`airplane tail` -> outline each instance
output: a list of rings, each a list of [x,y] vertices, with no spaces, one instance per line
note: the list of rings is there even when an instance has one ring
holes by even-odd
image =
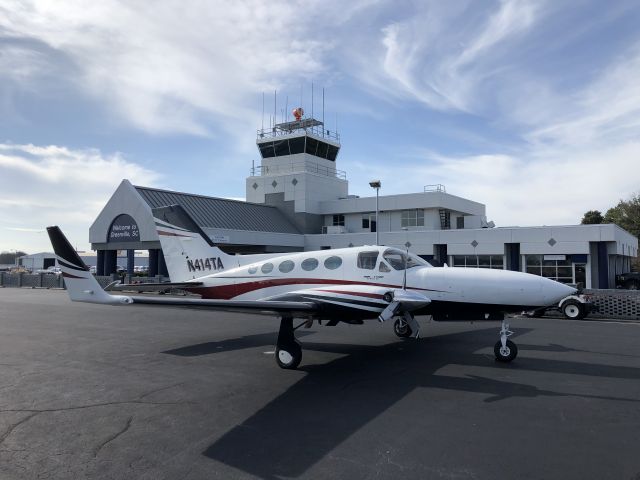
[[[57,258],[57,263],[61,270],[67,291],[72,301],[77,301],[90,303],[113,304],[111,305],[132,303],[131,297],[111,295],[104,291],[62,232],[59,227],[55,226],[47,227],[47,231],[55,253]]]
[[[232,256],[225,253],[215,245],[183,208],[180,204],[152,209],[157,231],[159,237],[168,271],[172,282],[182,282],[225,270],[237,266],[237,260]]]

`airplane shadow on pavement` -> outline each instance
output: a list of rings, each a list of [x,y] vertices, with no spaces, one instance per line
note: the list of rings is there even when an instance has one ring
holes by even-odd
[[[202,453],[206,456],[261,478],[299,477],[344,441],[417,388],[442,389],[485,394],[484,402],[490,403],[515,397],[572,396],[576,395],[543,390],[531,385],[487,378],[475,375],[456,377],[434,374],[441,368],[451,364],[493,368],[584,375],[598,377],[629,379],[640,379],[640,368],[623,367],[527,357],[522,355],[511,365],[496,363],[492,354],[472,353],[496,342],[496,328],[430,337],[416,341],[398,341],[383,346],[337,345],[303,342],[303,349],[347,354],[323,365],[304,365],[299,369],[308,372],[305,377],[253,415],[218,439]],[[274,344],[274,334],[266,334],[186,347],[165,353],[196,355]],[[540,346],[523,344],[523,350],[550,352],[574,351],[558,345]],[[577,395],[582,397],[626,401],[636,400],[602,396]],[[524,334],[530,329],[520,328],[517,333]]]

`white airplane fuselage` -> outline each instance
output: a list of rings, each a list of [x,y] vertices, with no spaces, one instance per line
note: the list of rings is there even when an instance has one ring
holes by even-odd
[[[406,280],[404,265],[391,262],[406,253],[390,247],[365,246],[351,248],[278,255],[251,262],[252,258],[233,257],[238,265],[216,273],[194,278],[193,282],[201,283],[188,290],[210,299],[316,301],[324,306],[323,313],[327,318],[343,314],[364,318],[376,318],[389,302],[385,294],[402,289],[406,281],[406,291],[419,293],[429,299],[430,303],[419,310],[415,314],[432,314],[437,319],[463,319],[480,317],[484,314],[523,310],[550,305],[575,292],[574,288],[539,276],[513,271],[489,269],[433,267],[411,254],[410,268],[406,269]]]

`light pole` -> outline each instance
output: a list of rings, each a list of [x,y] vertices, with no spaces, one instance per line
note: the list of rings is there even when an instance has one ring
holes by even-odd
[[[381,181],[379,180],[373,180],[369,182],[369,185],[376,190],[376,245],[379,245],[379,209],[379,190],[381,187]]]

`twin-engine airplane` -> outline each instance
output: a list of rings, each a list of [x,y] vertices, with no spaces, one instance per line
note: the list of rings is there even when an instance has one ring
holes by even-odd
[[[504,319],[504,312],[518,312],[550,305],[575,292],[573,288],[545,278],[525,273],[501,270],[434,267],[416,255],[394,248],[382,246],[366,246],[340,249],[269,255],[229,255],[217,248],[180,205],[153,209],[158,234],[172,283],[161,285],[177,287],[200,296],[201,298],[113,295],[103,290],[57,226],[47,228],[71,300],[114,305],[159,305],[192,307],[263,314],[281,317],[275,357],[280,368],[295,369],[301,361],[303,351],[293,332],[302,325],[311,326],[314,320],[332,327],[339,323],[362,324],[364,320],[394,321],[394,332],[400,337],[418,336],[420,328],[415,315],[431,315],[434,321],[467,320],[503,320],[499,340],[493,349],[497,360],[508,363],[517,356],[517,346],[508,338],[512,333]],[[293,326],[293,318],[304,320],[297,328]],[[134,289],[141,290],[145,285],[135,284]]]

